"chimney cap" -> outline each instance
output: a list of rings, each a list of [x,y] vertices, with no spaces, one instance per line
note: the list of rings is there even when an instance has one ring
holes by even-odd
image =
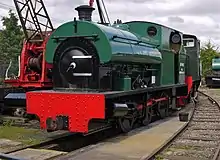
[[[92,19],[92,13],[95,9],[92,7],[88,5],[80,5],[82,6],[79,6],[76,8],[75,9],[77,12],[78,10],[79,20],[87,21],[91,21]]]
[[[78,7],[74,9],[77,11],[84,10],[88,10],[92,11],[96,9],[88,5],[80,5],[82,6],[78,6]]]

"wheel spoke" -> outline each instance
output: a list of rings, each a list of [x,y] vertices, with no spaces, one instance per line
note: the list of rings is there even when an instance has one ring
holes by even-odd
[[[151,122],[152,118],[152,108],[150,107],[146,107],[144,110],[144,118],[142,120],[142,125],[146,126]]]
[[[162,103],[163,102],[159,102],[157,106],[157,108],[158,116],[162,119],[166,118],[169,114],[169,103],[167,100],[163,106]],[[167,96],[165,93],[163,93],[162,92],[161,97]]]
[[[119,124],[120,128],[122,131],[122,132],[126,133],[130,131],[131,130],[132,130],[134,122],[134,118],[129,118],[121,117],[123,118],[119,118]]]

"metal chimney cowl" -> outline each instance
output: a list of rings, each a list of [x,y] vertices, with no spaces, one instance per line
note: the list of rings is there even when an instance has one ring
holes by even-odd
[[[96,9],[88,5],[82,5],[74,9],[77,11],[78,11],[79,20],[90,21],[92,20],[92,12]]]

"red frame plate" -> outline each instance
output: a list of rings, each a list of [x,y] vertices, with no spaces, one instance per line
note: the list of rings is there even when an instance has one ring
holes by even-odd
[[[105,119],[105,96],[102,94],[94,94],[88,93],[90,94],[80,93],[54,92],[48,91],[38,92],[26,92],[27,106],[27,113],[36,115],[40,118],[41,128],[46,129],[46,120],[49,118],[55,119],[57,115],[58,116],[69,116],[69,131],[72,132],[88,133],[88,124],[91,119]]]

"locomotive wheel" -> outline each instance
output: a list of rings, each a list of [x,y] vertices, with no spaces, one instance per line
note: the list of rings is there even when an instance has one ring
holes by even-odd
[[[160,118],[163,119],[167,117],[168,117],[169,113],[169,110],[167,102],[166,103],[165,105],[161,105],[161,102],[159,102],[158,105],[158,110]]]
[[[123,118],[119,118],[118,123],[119,121],[119,126],[122,132],[126,133],[132,130],[134,122],[134,118],[130,118],[122,117]]]
[[[162,119],[163,119],[169,116],[169,101],[167,100],[168,101],[162,102],[160,101],[157,105],[157,110],[158,116]],[[168,97],[168,95],[166,93],[162,93],[160,97]]]
[[[145,107],[144,112],[144,117],[141,121],[142,125],[146,126],[150,123],[152,119],[153,111],[151,107]]]

